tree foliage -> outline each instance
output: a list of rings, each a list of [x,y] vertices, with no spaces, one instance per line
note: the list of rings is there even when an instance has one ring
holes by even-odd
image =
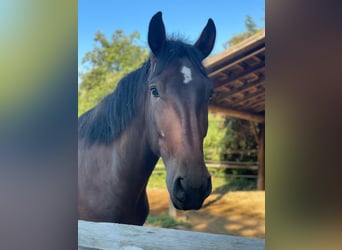
[[[128,73],[138,68],[147,58],[148,54],[148,50],[144,47],[136,45],[140,38],[139,33],[135,32],[126,36],[122,30],[116,30],[109,41],[106,36],[99,31],[96,32],[94,40],[95,44],[93,50],[86,53],[81,63],[87,66],[86,72],[80,72],[81,82],[78,93],[79,107],[79,115],[92,107],[96,104],[106,95],[112,92],[121,78]]]
[[[231,38],[224,44],[224,48],[226,49],[241,42],[242,41],[253,35],[259,31],[263,29],[264,28],[257,28],[257,26],[252,17],[248,15],[247,14],[245,21],[245,25],[246,31],[236,35]]]
[[[205,138],[203,146],[204,148],[204,158],[207,160],[220,160],[222,159],[221,155],[224,150],[226,149],[225,147],[224,138],[228,131],[227,132],[227,128],[225,125],[225,121],[224,117],[209,112],[208,119],[209,120],[207,136]]]
[[[234,118],[226,118],[225,121],[226,131],[224,143],[224,147],[226,150],[222,152],[221,158],[231,161],[239,160],[240,161],[256,161],[256,155],[244,154],[230,154],[230,151],[247,150],[256,149],[257,145],[254,134],[251,129],[251,123],[250,121]]]
[[[206,137],[204,141],[204,156],[206,160],[210,160],[249,161],[256,161],[256,154],[242,154],[232,153],[232,151],[246,150],[255,149],[257,145],[255,139],[254,135],[251,130],[251,125],[249,121],[228,117],[223,116],[214,114],[210,112],[209,115],[209,121],[208,132]]]

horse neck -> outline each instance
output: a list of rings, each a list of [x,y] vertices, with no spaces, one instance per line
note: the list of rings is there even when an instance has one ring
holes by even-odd
[[[119,142],[121,148],[120,152],[124,152],[125,156],[125,162],[127,162],[125,168],[133,173],[140,178],[139,182],[140,181],[146,184],[157,162],[159,157],[154,154],[151,149],[149,145],[148,139],[148,135],[145,112],[144,108],[141,108],[132,121],[120,137]],[[146,100],[138,100],[138,103],[142,103]]]

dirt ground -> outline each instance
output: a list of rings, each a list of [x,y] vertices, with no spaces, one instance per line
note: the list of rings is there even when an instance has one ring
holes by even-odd
[[[212,193],[206,200],[203,207],[197,211],[177,211],[177,220],[181,220],[190,223],[192,226],[191,231],[207,232],[211,233],[260,238],[265,238],[265,191],[231,191],[226,193]],[[150,215],[163,215],[168,214],[169,204],[169,195],[166,189],[157,189],[153,188],[147,190],[150,207]]]

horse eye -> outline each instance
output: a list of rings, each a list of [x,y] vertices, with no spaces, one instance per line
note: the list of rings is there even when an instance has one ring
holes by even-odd
[[[152,87],[150,88],[151,94],[155,97],[160,97],[159,93],[156,87]]]

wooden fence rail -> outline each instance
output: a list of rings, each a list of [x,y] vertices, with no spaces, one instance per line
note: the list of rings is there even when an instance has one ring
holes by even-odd
[[[258,168],[258,162],[244,162],[226,161],[218,161],[206,160],[206,163],[207,167],[215,168],[230,169],[242,169],[257,170]],[[155,170],[156,169],[164,169],[164,164],[162,163],[157,163]]]
[[[239,169],[254,170],[258,170],[258,162],[243,162],[223,161],[216,161],[208,160],[206,161],[206,165],[210,170],[210,168],[219,169]],[[155,174],[160,174],[165,173],[165,168],[163,164],[159,162],[153,172]],[[253,175],[252,174],[246,175],[225,174],[224,176],[229,177],[250,178],[257,178],[257,174]]]
[[[180,230],[143,227],[111,223],[101,223],[78,220],[78,250],[98,250],[102,249],[111,250],[154,250],[173,249],[180,250],[185,249],[189,250],[208,249],[213,249],[217,250],[224,249],[255,250],[261,250],[265,249],[265,239],[248,238],[233,236],[193,232]]]

